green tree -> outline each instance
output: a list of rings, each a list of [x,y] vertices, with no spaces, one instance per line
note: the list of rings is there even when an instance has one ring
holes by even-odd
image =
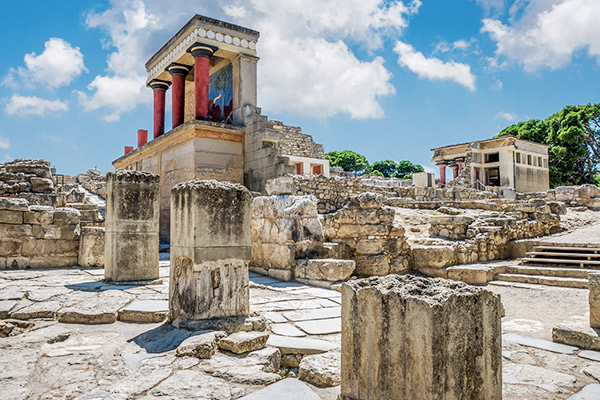
[[[596,175],[595,178],[595,184],[600,187],[600,175]]]
[[[497,136],[511,135],[549,145],[549,157],[550,183],[552,187],[575,184],[594,183],[594,177],[598,171],[598,164],[600,160],[600,104],[589,104],[578,106],[566,106],[559,112],[551,115],[543,121],[534,119],[509,126],[501,131]]]
[[[381,161],[377,161],[370,165],[367,171],[368,174],[372,174],[376,171],[380,172],[384,177],[391,177],[397,170],[398,165],[395,161],[391,160],[385,160]]]
[[[352,172],[356,174],[362,172],[367,168],[369,164],[367,158],[364,156],[355,152],[349,150],[345,150],[340,152],[336,151],[327,152],[325,156],[329,161],[331,166],[337,166],[342,167],[345,171]]]
[[[415,164],[407,160],[404,160],[397,163],[397,168],[396,173],[392,175],[394,176],[403,178],[408,175],[412,175],[413,173],[422,172],[425,170],[421,165]]]

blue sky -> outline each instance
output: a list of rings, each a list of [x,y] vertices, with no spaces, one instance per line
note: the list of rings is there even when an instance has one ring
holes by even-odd
[[[430,148],[449,144],[491,137],[507,125],[530,118],[544,118],[568,104],[600,103],[600,2],[596,0],[417,0],[395,1],[371,0],[230,0],[215,2],[184,0],[134,0],[90,1],[66,0],[56,1],[5,2],[0,19],[2,54],[0,67],[0,161],[22,157],[48,159],[60,173],[75,174],[96,166],[105,172],[112,169],[111,162],[122,154],[124,145],[136,145],[136,129],[152,129],[152,91],[144,87],[144,62],[196,12],[259,30],[259,105],[271,119],[301,127],[328,151],[349,149],[364,154],[371,162],[384,159],[409,160],[432,168]],[[170,129],[170,117],[168,113],[166,130]]]

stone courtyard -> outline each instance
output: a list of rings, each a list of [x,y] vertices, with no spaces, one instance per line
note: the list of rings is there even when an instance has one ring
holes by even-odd
[[[0,396],[4,399],[43,398],[47,399],[84,398],[88,399],[173,398],[237,399],[279,381],[292,381],[300,377],[319,399],[334,400],[339,393],[340,373],[339,369],[341,297],[339,292],[271,278],[250,272],[250,302],[252,314],[265,317],[271,334],[264,348],[240,355],[221,349],[210,359],[203,359],[182,351],[189,339],[205,333],[177,329],[164,322],[168,308],[168,269],[166,262],[161,262],[159,281],[147,286],[115,285],[103,281],[104,270],[82,268],[10,271],[0,273],[0,303],[3,320],[1,346]],[[502,349],[503,399],[567,399],[589,384],[592,391],[600,381],[600,352],[590,351],[551,342],[551,327],[570,317],[587,318],[587,290],[514,283],[493,282],[485,288],[501,296],[505,312],[502,322]]]

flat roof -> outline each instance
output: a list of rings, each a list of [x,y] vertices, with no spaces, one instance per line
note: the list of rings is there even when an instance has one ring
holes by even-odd
[[[147,70],[150,64],[157,59],[162,52],[166,50],[169,46],[175,42],[192,26],[198,23],[202,23],[238,32],[245,35],[258,39],[260,35],[259,32],[251,29],[223,21],[197,14],[196,14],[170,39],[146,62],[145,66]]]
[[[456,144],[448,145],[430,149],[430,151],[434,151],[448,148],[457,147],[468,145],[472,143],[482,143],[489,142],[511,138],[520,141],[527,142],[542,146],[549,147],[549,145],[525,139],[519,138],[513,135],[504,135],[495,138],[479,140],[472,141]]]

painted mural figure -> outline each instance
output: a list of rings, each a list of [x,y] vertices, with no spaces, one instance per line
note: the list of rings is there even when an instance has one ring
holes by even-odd
[[[208,114],[210,121],[217,122],[231,123],[233,106],[232,101],[232,86],[233,81],[232,76],[232,65],[229,63],[211,76],[209,83],[209,97]]]

